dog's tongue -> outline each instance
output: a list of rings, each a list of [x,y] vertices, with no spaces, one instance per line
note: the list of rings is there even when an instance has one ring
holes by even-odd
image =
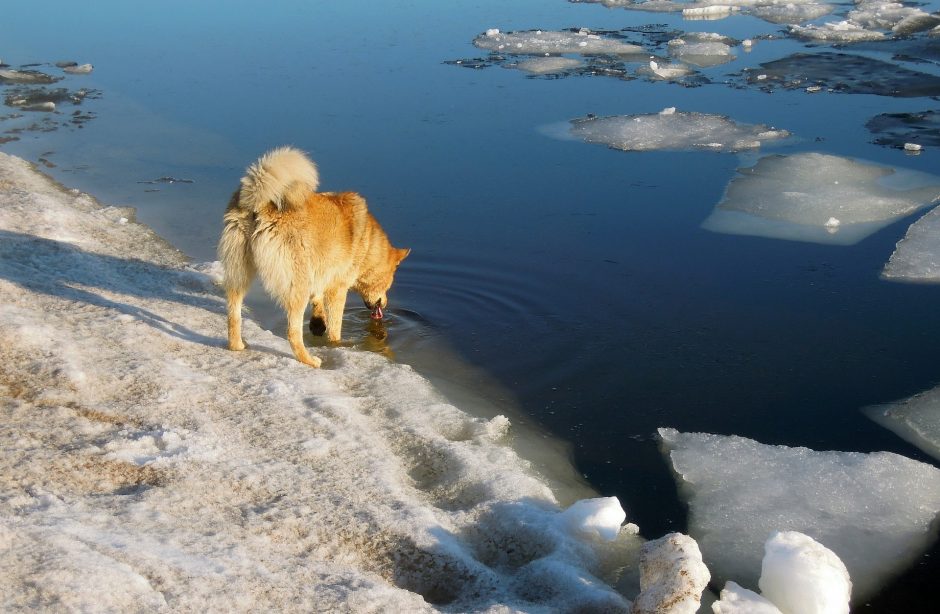
[[[372,311],[371,316],[372,320],[379,320],[383,319],[384,315],[380,305],[377,304]]]

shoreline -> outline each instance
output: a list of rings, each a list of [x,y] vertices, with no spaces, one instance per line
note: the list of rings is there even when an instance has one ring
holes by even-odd
[[[57,604],[92,609],[260,608],[423,611],[433,604],[482,609],[499,604],[510,607],[601,607],[625,611],[629,602],[604,582],[632,582],[620,570],[636,557],[641,540],[627,529],[608,544],[564,529],[558,504],[550,489],[508,445],[509,421],[499,415],[489,421],[471,417],[451,405],[411,368],[364,351],[320,347],[325,369],[314,372],[293,360],[284,341],[246,319],[245,339],[252,350],[234,354],[223,347],[224,303],[212,280],[151,230],[133,221],[130,210],[100,205],[91,197],[60,186],[19,158],[0,153],[0,227],[4,248],[0,264],[2,361],[9,366],[0,385],[8,419],[3,431],[2,538],[6,552],[0,572],[12,608]],[[507,551],[524,558],[514,564],[499,564]],[[561,581],[570,591],[547,590]]]

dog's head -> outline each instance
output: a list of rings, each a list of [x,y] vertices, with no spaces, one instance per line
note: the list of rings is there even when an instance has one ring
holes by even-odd
[[[395,248],[389,245],[385,253],[370,259],[356,283],[355,289],[361,296],[367,308],[371,309],[375,318],[381,318],[382,309],[388,305],[387,293],[393,282],[395,273],[401,261],[407,257],[411,250]]]

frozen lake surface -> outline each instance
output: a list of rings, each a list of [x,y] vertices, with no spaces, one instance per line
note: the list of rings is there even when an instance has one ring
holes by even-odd
[[[323,189],[360,191],[395,243],[414,249],[392,290],[387,324],[378,331],[353,298],[347,316],[348,344],[412,366],[457,406],[487,420],[504,413],[518,427],[568,444],[576,471],[602,496],[616,496],[647,539],[689,529],[691,520],[655,434],[661,427],[835,454],[893,454],[936,467],[933,455],[866,417],[862,410],[912,398],[940,384],[940,289],[936,285],[932,182],[884,185],[884,168],[899,176],[940,176],[936,129],[940,75],[936,1],[888,10],[878,4],[739,2],[726,12],[707,2],[530,0],[447,5],[438,2],[347,4],[288,2],[275,11],[246,2],[165,3],[142,7],[107,1],[82,14],[55,0],[39,9],[23,3],[4,8],[2,70],[43,73],[53,82],[24,83],[21,76],[0,85],[0,149],[36,162],[56,179],[112,203],[136,207],[138,217],[197,262],[213,260],[223,209],[246,166],[269,147],[288,144],[307,150],[320,167]],[[743,126],[782,128],[790,137],[754,147],[662,147],[640,152],[598,147],[570,134],[571,120],[655,117],[670,108]],[[923,611],[940,568],[940,551],[928,533],[903,570],[878,576],[857,612]],[[799,232],[714,232],[702,223],[721,210]],[[802,191],[801,207],[763,217],[745,209],[757,199],[730,200],[739,192],[763,195]],[[261,327],[282,335],[283,314],[258,292],[250,301]],[[892,414],[913,429],[936,424],[933,402]],[[143,434],[112,454],[129,462],[158,445]],[[850,176],[852,198],[849,215],[828,210]],[[795,180],[814,171],[835,173],[826,188]],[[753,175],[772,172],[774,187],[755,186]],[[61,61],[93,65],[91,72],[67,72]],[[902,203],[884,201],[898,192],[917,192]],[[757,592],[753,578],[731,578]],[[314,352],[333,352],[311,337]],[[159,445],[177,447],[172,432]]]

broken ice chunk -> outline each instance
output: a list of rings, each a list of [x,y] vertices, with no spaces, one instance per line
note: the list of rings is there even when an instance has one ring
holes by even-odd
[[[791,240],[848,245],[854,244],[897,219],[910,214],[940,198],[940,177],[863,162],[837,156],[815,153],[804,153],[787,156],[774,155],[761,158],[755,166],[739,170],[728,186],[722,200],[703,224],[703,228],[716,232],[757,236]],[[832,233],[833,226],[830,222],[834,217],[838,222],[838,233]]]
[[[940,459],[940,386],[900,401],[884,405],[874,406],[864,409],[863,413],[880,425],[887,428],[905,440],[921,449],[935,458]]]
[[[742,587],[732,581],[728,581],[720,594],[720,599],[712,604],[712,610],[714,614],[782,614],[780,610],[771,602],[757,593]]]
[[[846,43],[854,43],[868,41],[883,40],[886,36],[880,32],[867,29],[852,21],[845,20],[838,22],[830,22],[821,26],[811,25],[804,26],[790,25],[790,33],[799,38],[815,41]]]
[[[848,614],[852,585],[846,567],[836,554],[810,537],[797,531],[776,532],[766,543],[759,584],[762,594],[786,614]]]
[[[649,114],[603,117],[589,117],[572,120],[571,133],[588,142],[602,144],[612,148],[628,151],[671,150],[675,151],[694,150],[722,151],[727,152],[758,147],[764,142],[788,137],[789,133],[782,130],[772,130],[763,125],[738,124],[725,116],[672,110],[674,111]]]
[[[606,541],[611,541],[617,538],[620,528],[626,517],[625,513],[616,497],[597,498],[580,500],[574,503],[559,516],[559,522],[570,531],[577,534],[599,538]]]
[[[634,601],[632,614],[652,614],[668,612],[672,614],[695,614],[699,608],[702,594],[710,579],[710,574],[702,559],[701,551],[693,538],[680,533],[670,533],[656,540],[649,541],[642,546],[639,563],[641,591]]]
[[[837,554],[852,575],[854,601],[866,598],[914,561],[937,538],[933,527],[940,509],[940,469],[891,453],[816,451],[801,447],[765,445],[743,437],[679,432],[673,429],[659,429],[662,444],[679,482],[681,496],[689,505],[689,534],[696,539],[714,579],[733,579],[747,585],[756,586],[762,545],[773,532],[792,529],[809,535]]]
[[[642,66],[637,69],[638,74],[649,76],[656,79],[669,80],[680,79],[696,72],[689,67],[681,63],[677,63],[661,64],[652,59],[646,66]]]
[[[798,24],[818,18],[830,13],[834,8],[831,4],[811,2],[778,4],[773,2],[761,3],[748,9],[749,13],[766,21],[778,24]]]

